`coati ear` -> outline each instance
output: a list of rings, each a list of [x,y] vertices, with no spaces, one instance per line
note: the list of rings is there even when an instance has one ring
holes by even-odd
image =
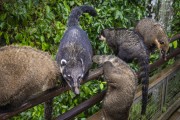
[[[161,24],[158,23],[154,24],[155,29],[156,27],[161,31],[163,31],[163,26]]]
[[[154,27],[159,26],[161,27],[162,26],[158,23],[157,23],[153,25],[156,26]]]
[[[68,62],[64,59],[62,59],[61,62],[61,66],[65,66],[67,63]]]
[[[81,62],[83,68],[82,68],[84,73],[85,69],[85,66],[82,58],[81,59],[80,58]]]

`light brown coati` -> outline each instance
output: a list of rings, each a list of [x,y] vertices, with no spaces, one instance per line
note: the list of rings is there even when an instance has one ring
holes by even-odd
[[[67,25],[68,27],[64,34],[62,39],[61,39],[58,51],[56,55],[56,60],[58,64],[65,82],[63,83],[67,83],[72,90],[75,94],[80,94],[79,87],[80,89],[80,84],[81,82],[87,74],[92,64],[92,54],[93,56],[92,46],[89,39],[87,34],[84,30],[79,27],[79,17],[84,13],[88,13],[92,16],[96,16],[97,15],[96,11],[93,7],[84,5],[82,6],[81,6],[73,8],[69,17]]]
[[[144,39],[143,39],[145,44],[151,52],[153,51],[155,47],[159,50],[162,57],[166,60],[166,55],[169,48],[169,43],[168,38],[165,32],[165,31],[161,25],[153,19],[147,18],[140,20],[136,26],[135,29],[135,31],[141,34]]]
[[[2,112],[7,110],[11,110],[19,106],[34,95],[37,95],[43,91],[45,91],[54,87],[57,85],[58,77],[60,73],[57,63],[51,59],[51,56],[47,53],[34,49],[30,47],[10,46],[6,46],[1,48],[0,49],[0,101],[0,108]]]
[[[135,95],[136,88],[136,84],[137,78],[135,72],[128,66],[129,65],[117,57],[113,55],[95,55],[93,58],[93,62],[100,64],[103,64],[103,73],[104,77],[107,82],[107,91],[105,96],[103,100],[102,108],[97,115],[96,113],[95,116],[91,116],[88,120],[128,120],[129,112],[130,109]]]
[[[100,38],[100,40],[106,40],[107,44],[112,48],[115,54],[116,55],[123,60],[127,62],[129,62],[135,59],[137,59],[140,67],[140,78],[142,85],[142,107],[141,114],[145,114],[146,110],[147,103],[148,99],[148,94],[149,76],[149,71],[148,67],[149,63],[149,54],[146,47],[143,42],[142,38],[134,31],[131,30],[118,28],[116,29],[110,28],[112,29],[106,29],[102,30]]]

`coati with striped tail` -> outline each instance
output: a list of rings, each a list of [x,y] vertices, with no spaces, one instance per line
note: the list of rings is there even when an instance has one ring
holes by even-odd
[[[103,100],[103,103],[102,108],[98,113],[93,116],[87,119],[89,120],[128,120],[129,114],[130,109],[133,102],[134,96],[135,96],[136,86],[137,77],[135,72],[128,66],[129,65],[117,57],[113,55],[96,55],[94,56],[93,57],[93,62],[100,64],[103,64],[103,73],[104,77],[107,82],[107,91],[105,96]]]
[[[140,20],[136,26],[135,29],[136,32],[140,33],[143,37],[145,39],[143,39],[145,44],[151,53],[152,51],[153,53],[155,46],[160,51],[160,55],[162,56],[165,61],[166,59],[166,55],[168,51],[169,47],[169,43],[168,38],[165,32],[165,31],[161,25],[154,20],[149,18],[145,18],[145,19]]]
[[[131,30],[125,29],[103,29],[101,33],[100,40],[106,40],[107,44],[111,47],[116,55],[123,60],[127,62],[128,62],[134,59],[137,59],[140,67],[140,72],[141,70],[140,76],[142,84],[142,109],[141,114],[145,114],[146,110],[147,103],[148,97],[148,93],[149,75],[149,71],[148,67],[149,63],[149,54],[145,46],[141,37],[135,32]]]
[[[68,84],[71,88],[75,94],[79,94],[79,91],[80,83],[87,73],[90,68],[92,64],[92,57],[93,53],[92,48],[90,41],[86,32],[79,27],[79,19],[80,15],[84,13],[88,13],[92,16],[96,16],[97,14],[94,8],[89,6],[81,6],[79,7],[75,7],[70,14],[67,26],[68,28],[65,33],[60,43],[59,49],[57,55],[56,54],[56,59],[61,71],[63,77]]]

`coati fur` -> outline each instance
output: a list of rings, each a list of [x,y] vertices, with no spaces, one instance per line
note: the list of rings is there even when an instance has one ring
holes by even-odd
[[[141,73],[140,72],[140,77],[142,84],[142,109],[141,113],[145,115],[147,103],[148,97],[148,93],[149,77],[148,72],[149,74],[148,64],[149,66],[149,54],[146,47],[143,42],[142,38],[135,32],[131,30],[126,29],[122,29],[118,28],[120,29],[106,29],[102,30],[100,38],[100,40],[106,40],[107,44],[112,48],[115,54],[116,55],[123,60],[127,62],[129,62],[134,59],[137,59],[139,64]]]
[[[107,82],[107,91],[105,96],[103,100],[102,108],[98,114],[89,118],[88,120],[128,120],[129,114],[130,109],[133,102],[134,96],[135,96],[136,86],[137,77],[135,72],[128,66],[129,65],[117,57],[113,55],[95,55],[93,58],[93,62],[100,64],[103,64],[103,73],[104,77]]]
[[[165,32],[165,31],[161,25],[153,19],[147,18],[140,20],[136,26],[135,29],[136,32],[140,33],[143,37],[145,39],[143,39],[145,44],[149,50],[149,51],[153,52],[155,47],[159,50],[162,57],[166,60],[166,55],[168,51],[169,47],[169,43],[168,38]]]
[[[79,27],[79,19],[80,15],[84,13],[88,13],[92,16],[96,16],[97,13],[96,12],[94,8],[89,6],[82,6],[78,7],[75,7],[72,11],[69,17],[68,23],[67,25],[68,27],[62,39],[61,40],[57,55],[56,56],[56,60],[59,66],[63,77],[68,84],[76,95],[77,94],[81,93],[79,91],[80,83],[85,76],[88,72],[92,64],[92,57],[93,53],[92,48],[90,41],[86,32]]]
[[[24,102],[30,98],[35,95],[37,95],[43,91],[45,91],[54,87],[57,83],[58,77],[60,73],[57,63],[51,59],[51,56],[47,53],[34,49],[30,47],[10,46],[6,46],[1,48],[0,49],[0,101],[0,107],[1,111],[13,110],[14,108],[18,107]]]

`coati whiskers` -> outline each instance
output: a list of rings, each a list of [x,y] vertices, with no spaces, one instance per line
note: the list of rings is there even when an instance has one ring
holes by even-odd
[[[75,7],[71,12],[71,14],[70,14],[67,26],[68,28],[64,34],[63,38],[62,38],[60,43],[58,52],[56,55],[56,60],[59,66],[63,77],[66,82],[71,88],[75,94],[79,94],[80,93],[79,91],[80,83],[87,73],[90,68],[92,64],[92,57],[93,53],[91,44],[88,37],[87,33],[79,27],[79,19],[80,15],[84,13],[88,13],[92,16],[96,16],[97,14],[94,8],[89,6],[84,6]]]

